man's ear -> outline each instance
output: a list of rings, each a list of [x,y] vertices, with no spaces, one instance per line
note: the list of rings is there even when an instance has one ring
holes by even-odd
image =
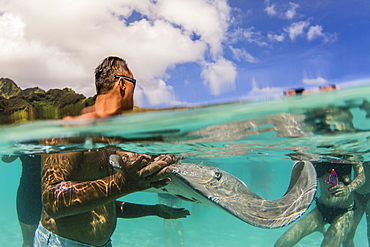
[[[119,84],[119,88],[121,92],[121,95],[123,93],[124,95],[126,87],[125,86],[125,81],[124,83],[123,79],[122,79],[120,80],[118,86]]]
[[[123,79],[120,79],[119,82],[119,86],[123,91],[125,88],[125,83]]]

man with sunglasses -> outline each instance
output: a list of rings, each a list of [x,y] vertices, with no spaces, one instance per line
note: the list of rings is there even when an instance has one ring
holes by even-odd
[[[110,239],[116,226],[117,218],[135,218],[145,216],[156,216],[167,219],[183,218],[190,214],[184,208],[174,208],[159,204],[155,205],[142,205],[116,201],[120,197],[152,187],[160,188],[172,181],[168,176],[168,166],[174,162],[174,157],[170,155],[153,156],[103,148],[94,150],[63,153],[47,154],[42,156],[42,192],[43,210],[41,220],[35,235],[34,247],[55,246],[112,246]],[[94,106],[86,110],[84,114],[77,117],[69,117],[65,119],[82,119],[104,117],[120,114],[125,111],[133,109],[133,95],[136,82],[124,59],[117,57],[108,57],[95,69],[95,82],[98,95]],[[109,163],[112,154],[118,154],[122,159],[121,168],[117,173]]]
[[[120,114],[125,111],[132,110],[134,105],[133,98],[134,91],[136,84],[136,82],[131,71],[128,67],[126,61],[117,57],[108,57],[95,69],[95,84],[97,92],[97,97],[94,106],[85,108],[81,111],[85,114],[75,117],[65,117],[64,120],[75,119],[83,119],[105,117]]]

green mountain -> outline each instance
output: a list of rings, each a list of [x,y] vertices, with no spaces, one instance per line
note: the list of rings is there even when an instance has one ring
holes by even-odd
[[[80,114],[81,110],[85,107],[93,105],[95,101],[95,99],[91,97],[87,98],[83,95],[77,93],[70,88],[58,89],[51,89],[46,91],[37,87],[29,88],[23,90],[12,80],[8,78],[0,78],[0,124],[9,124],[35,120],[56,119],[60,119],[65,116],[75,116]]]
[[[0,78],[0,97],[2,97],[6,99],[9,99],[17,95],[22,91],[11,79],[5,78]]]

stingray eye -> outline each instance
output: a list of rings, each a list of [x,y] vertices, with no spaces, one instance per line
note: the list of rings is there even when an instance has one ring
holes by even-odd
[[[215,179],[220,180],[222,176],[222,173],[220,172],[215,172],[214,174],[214,178],[217,178]]]

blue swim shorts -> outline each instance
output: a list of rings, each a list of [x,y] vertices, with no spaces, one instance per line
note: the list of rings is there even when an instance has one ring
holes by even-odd
[[[33,243],[33,247],[97,247],[95,246],[85,244],[59,236],[51,232],[46,229],[39,222],[39,225],[35,233],[34,241]],[[112,247],[111,240],[110,240],[104,245],[98,247]]]

